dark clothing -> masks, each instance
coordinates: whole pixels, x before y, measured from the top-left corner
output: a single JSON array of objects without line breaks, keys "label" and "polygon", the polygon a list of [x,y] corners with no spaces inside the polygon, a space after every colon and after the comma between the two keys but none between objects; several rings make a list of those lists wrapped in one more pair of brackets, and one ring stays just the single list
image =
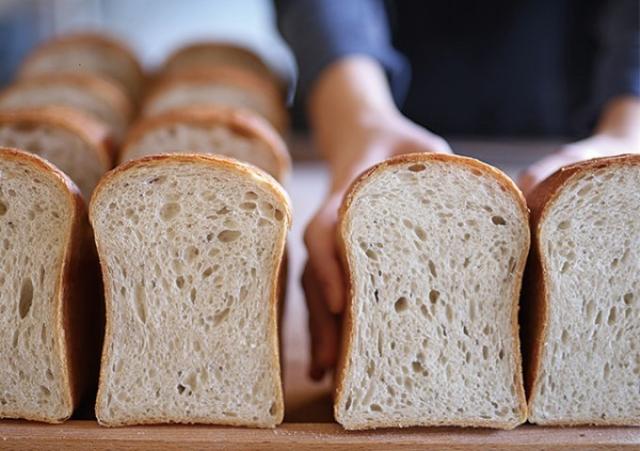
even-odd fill
[{"label": "dark clothing", "polygon": [[299,66],[298,103],[303,104],[312,84],[324,67],[342,57],[355,54],[372,56],[385,67],[397,103],[408,117],[440,134],[536,136],[567,135],[579,136],[588,133],[605,101],[620,95],[640,95],[640,2],[636,0],[498,0],[477,1],[441,0],[418,1],[400,0],[386,3],[381,0],[276,0],[279,29],[293,51]]}]

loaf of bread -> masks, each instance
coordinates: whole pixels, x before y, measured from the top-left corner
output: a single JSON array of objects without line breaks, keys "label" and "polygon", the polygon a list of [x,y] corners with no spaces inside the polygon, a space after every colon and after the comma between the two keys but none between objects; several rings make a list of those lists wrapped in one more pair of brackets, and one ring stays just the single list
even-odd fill
[{"label": "loaf of bread", "polygon": [[512,428],[526,421],[526,402],[523,386],[517,317],[521,280],[529,246],[528,214],[522,195],[510,179],[498,170],[473,159],[439,154],[411,154],[388,160],[368,170],[355,181],[345,198],[340,211],[338,235],[349,287],[344,323],[343,347],[336,375],[335,419],[347,429],[444,425]]},{"label": "loaf of bread", "polygon": [[112,129],[112,135],[116,141],[120,142],[132,117],[133,105],[120,86],[113,83],[106,79],[90,74],[76,74],[57,75],[53,74],[18,81],[0,93],[0,110],[12,110],[50,106],[64,106],[74,108],[85,112],[94,118],[105,122]]},{"label": "loaf of bread", "polygon": [[91,202],[90,214],[103,271],[106,299],[107,321],[96,410],[97,421],[106,426],[149,423],[208,423],[262,427],[273,427],[282,421],[283,407],[278,344],[278,281],[290,216],[289,200],[277,182],[257,168],[218,156],[174,154],[148,157],[123,164],[105,176],[97,188]]},{"label": "loaf of bread", "polygon": [[143,105],[142,114],[148,116],[156,115],[160,113],[189,106],[221,106],[247,109],[253,111],[262,116],[273,125],[276,130],[283,132],[288,126],[287,113],[280,95],[275,86],[268,81],[250,72],[228,66],[179,73],[161,78],[150,94]]},{"label": "loaf of bread", "polygon": [[76,110],[63,107],[44,107],[36,109],[5,112],[0,112],[0,146],[15,147],[29,151],[42,157],[54,164],[71,178],[80,188],[87,200],[99,179],[112,165],[112,147],[108,129],[105,125]]},{"label": "loaf of bread", "polygon": [[563,168],[544,181],[528,196],[533,236],[531,257],[527,271],[523,312],[524,345],[528,351],[527,380],[529,399],[529,422],[546,425],[640,425],[640,221],[636,216],[640,208],[640,155],[615,157],[591,160]]},{"label": "loaf of bread", "polygon": [[195,153],[216,154],[231,157],[254,165],[264,170],[281,182],[285,179],[290,170],[291,163],[287,148],[281,137],[264,119],[249,111],[211,106],[212,107],[188,107],[176,111],[172,111],[141,120],[129,133],[121,151],[120,161],[124,162],[153,154],[166,153]]},{"label": "loaf of bread", "polygon": [[46,161],[32,154],[0,147],[0,234],[3,246],[0,261],[0,418],[20,418],[57,423],[69,418],[88,384],[96,381],[100,318],[94,315],[99,307],[99,297],[96,255],[84,205],[78,190],[68,177]]},{"label": "loaf of bread", "polygon": [[274,78],[273,73],[261,58],[254,52],[244,47],[229,42],[207,41],[196,42],[179,49],[169,56],[164,65],[163,70],[164,74],[176,73],[198,69],[206,69],[218,66],[231,66],[250,71],[261,77],[268,79]]},{"label": "loaf of bread", "polygon": [[58,37],[44,43],[28,56],[23,63],[19,72],[19,78],[27,78],[70,73],[91,73],[111,80],[121,85],[134,101],[139,99],[142,93],[144,75],[135,54],[125,45],[114,38],[99,34],[85,33],[80,33]]}]

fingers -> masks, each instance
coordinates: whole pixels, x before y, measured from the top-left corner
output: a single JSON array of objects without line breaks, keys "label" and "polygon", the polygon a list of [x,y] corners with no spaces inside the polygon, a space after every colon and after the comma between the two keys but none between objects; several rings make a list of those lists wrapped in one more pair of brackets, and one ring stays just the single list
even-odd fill
[{"label": "fingers", "polygon": [[337,317],[330,313],[325,302],[322,297],[319,288],[309,265],[307,265],[302,277],[302,284],[305,292],[307,305],[309,314],[308,319],[311,338],[311,356],[310,377],[315,380],[321,380],[327,371],[331,370],[336,366],[339,338],[339,328]]},{"label": "fingers", "polygon": [[308,251],[309,265],[314,275],[316,283],[322,297],[328,306],[331,312],[338,314],[344,309],[344,278],[342,268],[337,254],[336,243],[337,206],[335,210],[322,211],[314,218],[305,231],[304,240]]}]

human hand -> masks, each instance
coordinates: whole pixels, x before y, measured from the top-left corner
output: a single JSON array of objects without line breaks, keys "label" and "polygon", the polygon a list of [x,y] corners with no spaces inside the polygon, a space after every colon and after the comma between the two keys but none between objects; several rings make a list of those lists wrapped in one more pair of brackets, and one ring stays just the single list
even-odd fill
[{"label": "human hand", "polygon": [[346,302],[346,283],[337,247],[336,234],[338,211],[344,195],[354,178],[370,166],[392,156],[415,152],[430,152],[451,153],[450,147],[442,138],[413,123],[396,111],[391,113],[379,114],[372,112],[351,127],[352,132],[345,136],[343,141],[346,150],[332,161],[333,182],[329,193],[307,227],[304,236],[304,241],[308,251],[308,258],[302,279],[309,312],[309,327],[311,335],[311,362],[310,376],[317,381],[335,367],[340,343],[341,323],[340,319]]},{"label": "human hand", "polygon": [[636,97],[623,97],[612,100],[605,108],[594,135],[586,139],[566,145],[527,168],[520,176],[518,183],[526,196],[540,182],[562,167],[571,164],[588,159],[612,156],[627,153],[640,153],[640,100]]}]

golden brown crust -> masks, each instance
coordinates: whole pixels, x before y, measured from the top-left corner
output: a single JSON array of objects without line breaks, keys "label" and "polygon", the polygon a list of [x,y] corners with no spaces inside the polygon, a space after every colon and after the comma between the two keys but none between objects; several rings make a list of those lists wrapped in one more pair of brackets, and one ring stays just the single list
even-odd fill
[{"label": "golden brown crust", "polygon": [[283,181],[291,169],[291,159],[285,143],[277,132],[262,118],[253,112],[249,111],[217,106],[194,106],[168,112],[141,120],[129,131],[123,144],[119,161],[128,161],[128,154],[138,141],[151,131],[178,123],[188,124],[205,128],[216,125],[220,125],[243,137],[263,142],[276,160],[279,168],[277,174],[272,174],[278,181]]},{"label": "golden brown crust", "polygon": [[[275,179],[263,171],[250,165],[217,155],[185,154],[166,154],[146,157],[122,164],[106,174],[95,189],[92,196],[89,208],[89,217],[91,224],[95,224],[95,215],[96,201],[105,189],[119,177],[123,176],[130,170],[146,167],[159,166],[170,163],[200,164],[224,169],[248,177],[269,191],[280,200],[284,209],[284,216],[285,226],[278,245],[279,255],[274,256],[278,264],[274,266],[273,281],[269,303],[273,341],[272,346],[274,350],[273,361],[277,366],[274,371],[281,375],[280,360],[280,353],[278,343],[278,316],[280,289],[279,282],[284,258],[286,235],[291,225],[292,214],[291,209],[291,203],[287,194]],[[111,286],[107,279],[109,270],[102,256],[105,255],[100,238],[96,232],[96,242],[103,278],[106,317],[104,341],[101,362],[107,362],[110,357],[110,345],[112,338],[112,327],[111,323],[112,307],[112,299]],[[134,424],[146,424],[167,423],[166,419],[160,417],[139,421],[130,421],[110,423],[102,422],[98,417],[98,422],[103,426],[113,427]],[[282,389],[282,385],[276,380],[276,407],[277,411],[276,424],[281,423],[284,416],[284,401]],[[247,424],[238,420],[214,421],[208,418],[191,418],[189,422],[207,424],[224,424],[234,426],[244,426]],[[96,406],[96,413],[102,409],[101,405],[103,385],[106,375],[105,365],[101,363],[99,377],[99,388]]]},{"label": "golden brown crust", "polygon": [[[543,249],[539,240],[542,225],[562,190],[573,179],[589,172],[613,166],[634,165],[640,164],[640,155],[626,154],[617,156],[591,159],[563,167],[544,180],[529,193],[527,200],[531,212],[530,219],[530,229],[532,234],[531,251],[527,268],[523,293],[523,327],[525,340],[523,342],[527,365],[525,369],[529,411],[530,413],[537,394],[538,378],[543,359],[548,323],[548,309],[549,297],[547,281],[549,272],[542,257]],[[640,425],[640,420],[630,421],[613,421],[596,418],[589,422],[579,421],[545,421],[544,424],[561,426],[592,425]]]},{"label": "golden brown crust", "polygon": [[82,196],[76,185],[61,171],[45,160],[33,154],[16,149],[0,147],[0,158],[6,160],[14,160],[31,167],[58,185],[65,194],[70,205],[71,216],[67,233],[67,241],[62,259],[53,302],[55,302],[55,315],[52,322],[55,328],[55,349],[61,361],[65,402],[68,407],[68,414],[62,418],[48,418],[37,414],[24,416],[25,419],[59,424],[69,418],[92,379],[92,366],[91,362],[96,350],[87,334],[96,333],[94,310],[92,309],[91,300],[86,298],[88,288],[83,281],[91,278],[90,270],[97,270],[97,265],[87,267],[91,257],[90,248],[92,238],[88,225],[86,210]]},{"label": "golden brown crust", "polygon": [[[432,153],[414,153],[394,157],[377,164],[365,171],[353,181],[344,198],[338,214],[337,238],[339,253],[345,269],[347,284],[347,301],[344,311],[342,341],[336,370],[334,416],[338,416],[339,401],[344,394],[343,387],[349,367],[348,352],[355,338],[355,331],[353,323],[354,292],[353,275],[354,264],[350,259],[347,244],[348,223],[347,213],[355,196],[359,190],[372,176],[389,168],[409,163],[418,163],[427,164],[438,162],[461,166],[492,178],[498,182],[503,190],[511,195],[521,211],[525,223],[528,222],[529,213],[522,193],[511,179],[498,169],[474,159],[455,155]],[[512,294],[512,314],[511,321],[514,344],[512,352],[513,365],[516,370],[514,384],[518,393],[518,404],[520,413],[519,424],[524,423],[527,417],[527,406],[523,383],[518,321],[518,311],[521,281],[529,248],[528,239],[522,249],[518,265],[514,270],[515,276],[514,290]],[[470,421],[457,423],[461,426],[484,427],[511,429],[518,425],[495,421]],[[404,427],[404,425],[388,423],[367,425],[367,428],[394,427]],[[440,425],[426,423],[422,426]]]},{"label": "golden brown crust", "polygon": [[[177,73],[199,68],[208,68],[223,65],[228,65],[251,71],[262,78],[269,80],[278,90],[282,97],[286,92],[286,86],[257,54],[247,48],[229,42],[215,41],[199,41],[178,49],[167,59],[163,67],[164,74]],[[217,54],[219,58],[210,58],[211,54]],[[194,62],[195,58],[199,62]]]},{"label": "golden brown crust", "polygon": [[109,129],[105,124],[75,109],[57,106],[51,106],[37,108],[12,111],[0,112],[0,124],[23,124],[27,127],[32,125],[45,124],[50,126],[62,128],[79,137],[89,145],[102,165],[105,171],[109,170],[113,165],[113,160],[115,151]]},{"label": "golden brown crust", "polygon": [[39,46],[23,61],[18,72],[18,78],[23,78],[30,77],[29,72],[31,65],[40,58],[47,56],[48,53],[67,47],[77,46],[78,44],[85,45],[91,45],[97,47],[101,47],[109,51],[116,52],[125,58],[128,62],[136,75],[136,80],[131,80],[126,88],[128,92],[136,98],[139,98],[144,78],[144,72],[135,54],[128,46],[117,39],[109,35],[87,32],[60,36],[44,42]]},{"label": "golden brown crust", "polygon": [[270,107],[270,115],[268,119],[277,130],[282,133],[288,126],[288,116],[282,100],[276,88],[266,80],[249,71],[231,66],[217,66],[204,69],[195,69],[167,75],[159,78],[147,96],[143,105],[142,114],[149,114],[145,112],[159,97],[181,85],[197,85],[218,84],[236,87],[266,99]]},{"label": "golden brown crust", "polygon": [[[18,80],[2,91],[0,93],[0,104],[2,104],[3,99],[18,94],[24,90],[28,90],[34,87],[42,87],[69,86],[87,91],[92,93],[108,105],[120,118],[121,127],[125,127],[131,120],[133,116],[134,106],[120,86],[107,79],[86,73],[70,73],[68,74],[54,74],[43,76],[36,76],[28,79]],[[23,106],[18,109],[24,109]]]}]

